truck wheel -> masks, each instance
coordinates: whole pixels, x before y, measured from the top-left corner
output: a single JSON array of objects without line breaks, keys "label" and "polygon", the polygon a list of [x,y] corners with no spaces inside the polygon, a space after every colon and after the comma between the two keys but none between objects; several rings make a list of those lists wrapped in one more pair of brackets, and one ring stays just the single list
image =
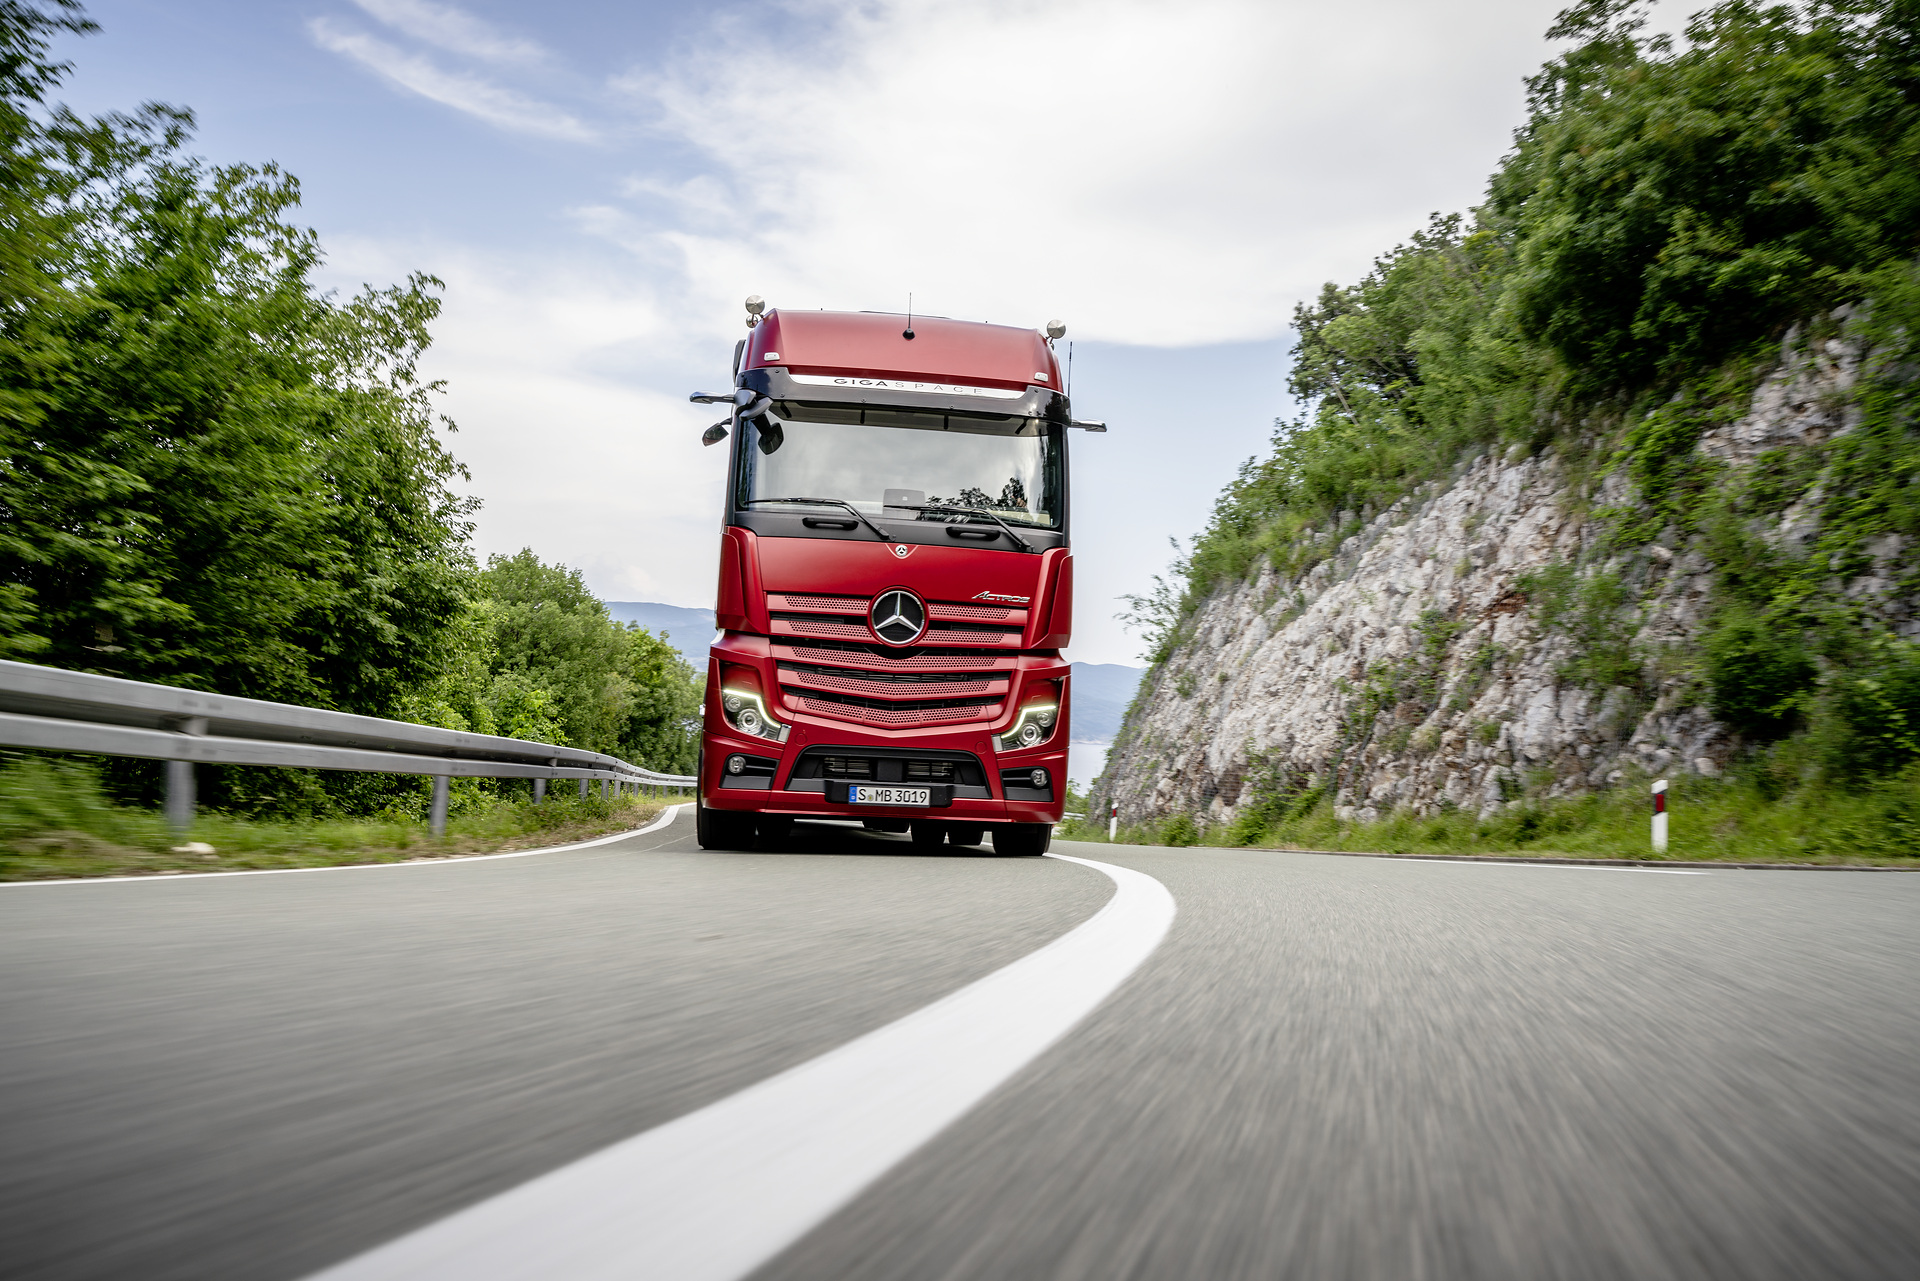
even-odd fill
[{"label": "truck wheel", "polygon": [[981,844],[986,832],[985,824],[970,824],[956,823],[948,825],[947,838],[950,843],[957,846],[977,846]]},{"label": "truck wheel", "polygon": [[995,854],[1004,857],[1035,857],[1045,854],[1050,846],[1052,828],[1050,824],[1016,823],[995,825],[992,830],[992,841]]},{"label": "truck wheel", "polygon": [[794,823],[792,816],[784,815],[762,815],[757,818],[756,826],[758,839],[763,843],[770,844],[782,842],[788,839],[792,834]]},{"label": "truck wheel", "polygon": [[754,818],[752,814],[717,810],[701,805],[696,806],[696,839],[701,848],[710,850],[721,849],[744,850],[752,847],[754,834]]},{"label": "truck wheel", "polygon": [[943,845],[947,834],[946,825],[931,821],[912,821],[910,828],[912,842],[916,849],[926,851],[937,849]]}]

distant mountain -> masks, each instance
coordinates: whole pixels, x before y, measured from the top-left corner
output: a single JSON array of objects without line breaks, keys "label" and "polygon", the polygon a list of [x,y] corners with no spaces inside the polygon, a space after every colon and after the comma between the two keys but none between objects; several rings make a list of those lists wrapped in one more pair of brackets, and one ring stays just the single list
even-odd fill
[{"label": "distant mountain", "polygon": [[1145,669],[1116,664],[1073,663],[1070,718],[1073,742],[1108,743],[1114,738]]},{"label": "distant mountain", "polygon": [[667,639],[697,672],[705,670],[709,648],[716,630],[714,615],[711,610],[688,608],[648,602],[606,601],[605,606],[615,621],[635,623]]}]

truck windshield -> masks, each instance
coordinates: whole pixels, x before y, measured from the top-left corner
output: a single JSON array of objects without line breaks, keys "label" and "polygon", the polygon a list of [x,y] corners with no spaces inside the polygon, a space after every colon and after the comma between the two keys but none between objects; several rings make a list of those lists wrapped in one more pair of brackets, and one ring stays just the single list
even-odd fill
[{"label": "truck windshield", "polygon": [[1060,530],[1064,505],[1057,431],[1038,418],[981,416],[854,406],[822,406],[779,402],[763,418],[742,424],[736,505],[766,511],[788,506],[775,500],[799,496],[841,500],[876,518],[943,523],[982,522],[982,516],[915,509],[940,505],[986,509],[1009,524]]}]

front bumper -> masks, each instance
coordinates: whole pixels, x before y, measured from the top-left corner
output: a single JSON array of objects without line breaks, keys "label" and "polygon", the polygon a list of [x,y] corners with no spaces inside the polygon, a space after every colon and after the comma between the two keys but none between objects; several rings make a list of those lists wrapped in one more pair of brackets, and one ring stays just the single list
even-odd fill
[{"label": "front bumper", "polygon": [[947,806],[934,808],[835,804],[822,793],[767,790],[716,789],[703,795],[703,801],[709,808],[806,817],[862,820],[870,818],[926,818],[945,822],[1018,823],[1059,823],[1064,809],[1064,800],[1042,803],[954,797]]},{"label": "front bumper", "polygon": [[[978,759],[985,773],[985,786],[932,785],[934,803],[925,808],[846,803],[844,780],[790,777],[804,744],[792,741],[782,750],[769,743],[730,735],[708,735],[704,745],[701,798],[708,808],[807,817],[848,819],[921,817],[951,822],[1010,823],[1060,823],[1065,805],[1067,754],[1064,746],[1006,755],[981,750],[975,734],[962,741],[940,742],[922,737],[911,747],[967,751]],[[1000,771],[1046,767],[1055,781],[1052,800],[1008,799]],[[725,758],[736,753],[769,756],[779,752],[773,777],[749,779],[725,773]],[[891,738],[884,745],[897,750],[908,745]],[[889,785],[919,786],[911,781],[897,781]],[[858,745],[846,744],[846,751],[858,752]]]}]

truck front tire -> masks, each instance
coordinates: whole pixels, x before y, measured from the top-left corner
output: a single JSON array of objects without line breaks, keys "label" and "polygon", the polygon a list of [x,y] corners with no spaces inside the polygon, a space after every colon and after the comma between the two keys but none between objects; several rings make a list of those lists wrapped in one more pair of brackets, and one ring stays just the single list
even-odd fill
[{"label": "truck front tire", "polygon": [[1043,823],[995,824],[992,829],[992,841],[995,854],[1003,857],[1035,857],[1045,854],[1050,846],[1052,825]]},{"label": "truck front tire", "polygon": [[696,806],[696,839],[701,849],[716,850],[743,850],[752,848],[755,834],[755,816],[750,813],[717,810],[701,805]]}]

